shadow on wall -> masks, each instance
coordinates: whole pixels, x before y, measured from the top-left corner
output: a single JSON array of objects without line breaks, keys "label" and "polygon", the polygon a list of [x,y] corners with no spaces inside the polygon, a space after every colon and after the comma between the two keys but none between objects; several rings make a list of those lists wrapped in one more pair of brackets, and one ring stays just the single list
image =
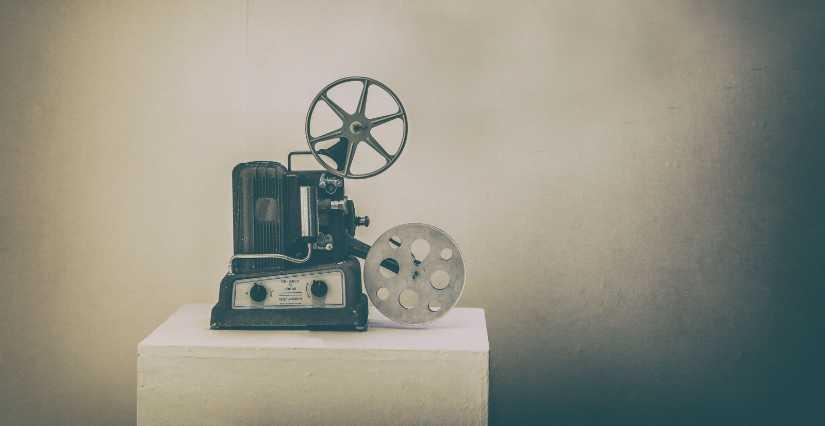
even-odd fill
[{"label": "shadow on wall", "polygon": [[[820,336],[825,328],[825,258],[822,243],[825,238],[825,196],[822,166],[825,156],[825,78],[825,6],[814,2],[790,6],[748,2],[722,5],[694,4],[691,8],[696,20],[724,17],[708,41],[736,47],[732,52],[740,56],[718,87],[732,113],[711,135],[695,129],[695,136],[714,138],[713,144],[694,141],[698,149],[719,148],[718,179],[699,199],[698,211],[716,210],[720,239],[692,257],[678,261],[656,284],[656,294],[643,306],[633,306],[629,286],[605,277],[607,284],[595,294],[582,289],[582,296],[609,310],[602,298],[606,292],[626,309],[657,310],[659,323],[616,324],[617,315],[596,315],[582,318],[570,311],[570,322],[542,321],[542,315],[520,315],[516,327],[531,317],[547,328],[510,350],[519,352],[513,365],[502,360],[507,349],[497,347],[494,364],[508,363],[506,368],[494,368],[494,400],[492,418],[494,424],[766,424],[811,425],[825,422],[819,394],[825,374],[825,346]],[[685,63],[686,85],[714,79],[700,63]],[[664,231],[672,246],[691,245],[691,240],[677,241],[680,222],[692,220],[686,216]],[[565,334],[564,328],[581,330],[583,339],[555,340],[547,335]],[[680,161],[712,156],[688,151]],[[641,342],[628,326],[647,334]],[[546,310],[566,309],[558,304],[547,304]],[[685,193],[687,203],[697,195]],[[695,126],[713,125],[713,119]],[[639,355],[638,346],[650,351]]]}]

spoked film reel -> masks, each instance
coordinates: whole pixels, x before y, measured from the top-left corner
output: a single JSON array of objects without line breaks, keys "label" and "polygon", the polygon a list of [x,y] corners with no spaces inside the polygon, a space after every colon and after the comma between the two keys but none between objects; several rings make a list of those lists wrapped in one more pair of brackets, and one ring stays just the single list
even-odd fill
[{"label": "spoked film reel", "polygon": [[364,267],[364,281],[368,296],[379,311],[392,320],[405,324],[421,324],[430,322],[442,316],[457,303],[462,293],[464,282],[465,270],[461,254],[455,242],[443,231],[430,225],[414,223],[396,226],[387,231],[377,239],[368,253]]},{"label": "spoked film reel", "polygon": [[[367,77],[346,77],[327,85],[311,102],[306,121],[306,135],[309,148],[316,159],[327,171],[341,177],[358,179],[372,177],[388,169],[398,158],[403,150],[407,135],[407,116],[403,106],[397,96],[383,83]],[[377,87],[384,90],[394,101],[398,111],[377,117],[368,118],[365,114],[370,87]],[[326,103],[342,122],[341,127],[317,136],[312,136],[311,131],[312,118],[319,101]],[[395,153],[390,153],[374,136],[370,130],[394,120],[401,120],[403,124],[403,132],[400,143]],[[351,112],[346,110],[328,96],[328,92],[335,87],[351,82],[359,82],[363,84],[355,110]],[[374,149],[385,163],[376,169],[365,173],[353,173],[352,167],[357,149],[364,145],[361,149]],[[326,149],[319,148],[319,143],[338,138],[338,142]],[[329,164],[329,158],[335,162],[335,167]]]}]

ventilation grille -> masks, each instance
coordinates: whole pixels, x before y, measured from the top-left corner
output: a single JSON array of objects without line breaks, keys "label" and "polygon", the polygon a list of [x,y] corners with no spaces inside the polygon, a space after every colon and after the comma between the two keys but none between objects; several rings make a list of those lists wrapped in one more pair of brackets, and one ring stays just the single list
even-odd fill
[{"label": "ventilation grille", "polygon": [[[284,201],[282,190],[282,166],[276,163],[252,163],[240,173],[234,186],[235,230],[235,238],[236,254],[255,254],[282,253],[284,248],[284,227],[282,211]],[[284,261],[275,259],[236,259],[233,267],[240,272],[248,272],[262,270],[281,269]]]}]

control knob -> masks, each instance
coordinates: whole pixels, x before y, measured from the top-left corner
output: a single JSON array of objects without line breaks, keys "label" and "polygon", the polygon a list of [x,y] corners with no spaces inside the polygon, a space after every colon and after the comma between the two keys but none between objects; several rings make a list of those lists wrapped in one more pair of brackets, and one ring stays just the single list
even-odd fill
[{"label": "control knob", "polygon": [[260,302],[264,301],[267,296],[267,288],[262,285],[255,283],[251,288],[249,292],[250,297],[253,301]]},{"label": "control knob", "polygon": [[314,280],[310,286],[310,291],[312,295],[319,298],[323,297],[327,294],[328,290],[328,285],[324,281],[320,280]]}]

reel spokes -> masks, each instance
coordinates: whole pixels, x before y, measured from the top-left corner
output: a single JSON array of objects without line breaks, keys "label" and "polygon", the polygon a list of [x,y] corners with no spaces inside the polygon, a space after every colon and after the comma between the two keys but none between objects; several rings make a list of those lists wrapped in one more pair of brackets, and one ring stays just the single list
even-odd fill
[{"label": "reel spokes", "polygon": [[[306,121],[306,137],[311,152],[324,168],[335,175],[347,178],[365,178],[374,176],[388,169],[399,157],[405,145],[407,133],[407,117],[403,106],[398,98],[389,88],[379,81],[366,77],[346,77],[338,80],[326,86],[313,100],[309,109]],[[389,114],[369,119],[365,113],[371,85],[377,86],[385,91],[396,103],[397,111]],[[322,100],[342,122],[341,127],[318,136],[311,136],[311,122],[316,106]],[[401,141],[396,152],[391,155],[376,138],[370,130],[394,120],[401,120],[403,124],[403,132]],[[361,82],[363,86],[354,112],[350,113],[329,97],[328,93],[332,88],[348,82]],[[353,173],[352,167],[359,145],[365,145],[376,152],[383,160],[384,164],[378,168],[366,173]],[[335,139],[339,141],[328,148],[319,149],[319,143]],[[321,155],[332,159],[335,163],[335,168],[326,162]]]}]

